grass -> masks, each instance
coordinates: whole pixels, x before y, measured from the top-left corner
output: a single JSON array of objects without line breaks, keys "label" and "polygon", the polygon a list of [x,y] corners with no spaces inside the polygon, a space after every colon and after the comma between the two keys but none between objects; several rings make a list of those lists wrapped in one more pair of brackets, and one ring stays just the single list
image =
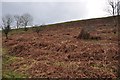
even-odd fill
[{"label": "grass", "polygon": [[[27,32],[28,33],[35,31],[35,29],[37,29],[44,30],[42,29],[48,26],[43,26],[45,27],[32,27],[26,28],[29,30],[25,31],[24,28],[12,29],[11,30],[8,34],[8,36],[16,34],[23,34]],[[4,36],[5,36],[4,32],[1,31],[1,32],[3,35]]]},{"label": "grass", "polygon": [[20,29],[15,29],[17,30],[12,30],[9,35],[18,34],[24,34],[26,32],[24,30]]},{"label": "grass", "polygon": [[[13,70],[8,69],[9,65],[14,62],[19,58],[17,57],[11,56],[8,54],[6,53],[8,53],[7,49],[3,48],[3,54],[2,67],[3,65],[2,76],[3,78],[25,78],[29,76],[16,72],[12,71]],[[12,80],[14,79],[10,79]]]},{"label": "grass", "polygon": [[[9,65],[13,63],[18,63],[19,65],[19,62],[29,61],[27,60],[29,59],[23,58],[25,59],[21,59],[21,57],[17,57],[9,55],[8,52],[7,48],[3,48],[3,67],[4,65],[3,70],[3,75],[2,73],[3,78],[12,78],[11,80],[13,80],[13,78],[26,78],[29,76],[27,75],[25,75],[19,72],[19,73],[15,71],[12,71],[12,66]],[[44,64],[42,65],[47,64],[49,65],[49,63],[53,66],[57,67],[61,67],[65,69],[73,70],[77,70],[79,68],[79,64],[78,66],[77,62],[70,62],[58,61],[54,61],[52,64],[51,62],[46,60],[46,61],[41,62]],[[34,27],[28,28],[28,31],[24,31],[24,28],[15,29],[11,30],[11,32],[7,35],[10,36],[8,35],[12,36],[11,35],[21,34],[30,33],[31,35],[31,32],[35,32],[33,30],[40,28],[40,30],[42,30],[46,28],[50,29],[48,28],[53,27],[58,27],[60,26],[61,28],[61,25],[56,25],[52,26],[54,25],[48,25],[50,26],[38,27]],[[98,44],[102,45],[103,44],[104,46],[104,43],[109,43],[108,41],[100,40],[96,40],[89,39],[87,40],[82,40],[81,39],[82,43],[86,44],[86,46],[90,44]],[[30,64],[32,65],[26,64],[29,62],[24,63],[21,65],[19,66],[21,67],[18,66],[20,71],[25,70],[25,71],[31,68],[32,67],[34,67],[34,64],[38,62],[35,60],[35,61],[30,59]],[[90,66],[94,67],[92,68],[103,70],[107,72],[113,72],[115,71],[110,68],[106,68],[108,67],[98,64],[91,64]],[[117,34],[110,33],[108,34],[107,35],[111,36],[111,35],[113,36]],[[69,23],[64,23],[62,23],[67,25],[65,26],[69,26],[66,24],[70,24]],[[106,46],[102,47],[106,49],[107,48]],[[107,36],[103,34],[105,33],[103,33],[102,36]],[[84,70],[82,71],[81,69],[81,72],[84,72]],[[72,23],[70,22],[71,25]],[[20,61],[18,62],[16,61]]]},{"label": "grass", "polygon": [[5,71],[4,71],[2,75],[3,75],[3,78],[26,78],[27,76],[19,73],[8,70],[7,70]]}]

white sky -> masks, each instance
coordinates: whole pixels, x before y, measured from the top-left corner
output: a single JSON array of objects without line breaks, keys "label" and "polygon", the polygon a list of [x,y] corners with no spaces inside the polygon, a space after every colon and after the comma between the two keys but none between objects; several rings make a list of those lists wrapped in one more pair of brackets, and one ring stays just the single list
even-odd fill
[{"label": "white sky", "polygon": [[73,20],[84,19],[95,18],[108,16],[108,14],[105,10],[106,6],[106,4],[108,0],[2,0],[2,6],[0,2],[0,7],[3,7],[1,8],[0,9],[0,13],[1,11],[0,15],[3,14],[1,15],[10,14],[20,14],[20,15],[24,13],[29,13],[33,16],[34,20],[33,24],[41,24],[46,23],[44,24],[59,22],[69,21]]}]

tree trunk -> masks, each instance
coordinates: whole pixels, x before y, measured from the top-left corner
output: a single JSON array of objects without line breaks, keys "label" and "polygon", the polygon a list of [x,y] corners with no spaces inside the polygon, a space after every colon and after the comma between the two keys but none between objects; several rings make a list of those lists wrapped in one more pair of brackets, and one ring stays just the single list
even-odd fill
[{"label": "tree trunk", "polygon": [[27,24],[26,22],[24,27],[25,29],[23,30],[27,31],[27,26],[26,28]]},{"label": "tree trunk", "polygon": [[113,16],[115,16],[115,11],[113,6]]},{"label": "tree trunk", "polygon": [[6,34],[5,33],[6,39],[8,39],[8,35]]},{"label": "tree trunk", "polygon": [[17,21],[17,28],[18,30],[18,26],[19,26]]}]

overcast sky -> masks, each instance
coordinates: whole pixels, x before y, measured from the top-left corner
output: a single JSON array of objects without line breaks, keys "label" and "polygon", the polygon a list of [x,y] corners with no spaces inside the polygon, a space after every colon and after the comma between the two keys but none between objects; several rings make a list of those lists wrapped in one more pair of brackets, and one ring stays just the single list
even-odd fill
[{"label": "overcast sky", "polygon": [[16,14],[21,15],[25,13],[28,13],[32,15],[34,20],[33,23],[34,25],[45,24],[60,22],[70,21],[75,20],[87,19],[91,18],[95,18],[108,16],[108,15],[105,10],[106,6],[106,1],[108,0],[2,0],[2,3],[0,3],[0,8],[1,6],[0,12],[3,12],[1,13],[0,13],[0,17],[1,15],[3,16],[7,14],[15,15]]}]

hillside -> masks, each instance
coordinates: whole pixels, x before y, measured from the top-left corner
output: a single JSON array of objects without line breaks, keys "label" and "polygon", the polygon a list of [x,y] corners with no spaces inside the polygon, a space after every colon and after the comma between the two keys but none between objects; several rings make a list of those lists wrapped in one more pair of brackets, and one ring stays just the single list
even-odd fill
[{"label": "hillside", "polygon": [[[117,78],[118,76],[118,49],[119,51],[118,44],[118,31],[114,25],[112,16],[107,18],[103,18],[84,20],[75,21],[56,24],[51,25],[47,25],[41,28],[41,30],[38,35],[35,31],[35,29],[40,27],[29,28],[28,31],[23,31],[23,29],[20,29],[12,30],[9,35],[9,39],[7,40],[6,41],[4,34],[2,38],[3,39],[2,44],[3,42],[3,77],[6,78],[10,77],[21,78],[25,77],[40,78],[57,78],[108,78]],[[80,32],[83,27],[84,27],[89,30],[91,36],[98,36],[101,38],[99,39],[88,39],[86,40],[77,38],[80,33]]]}]

